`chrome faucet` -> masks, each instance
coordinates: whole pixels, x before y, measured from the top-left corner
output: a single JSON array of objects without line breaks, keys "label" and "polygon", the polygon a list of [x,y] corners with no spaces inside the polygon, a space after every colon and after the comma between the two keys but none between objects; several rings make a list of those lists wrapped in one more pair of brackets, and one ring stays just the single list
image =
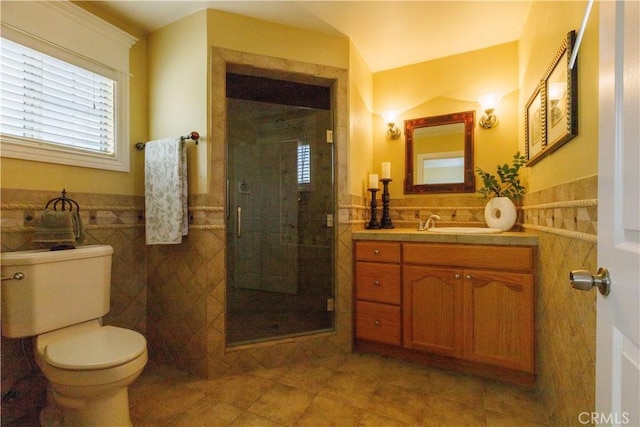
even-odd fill
[{"label": "chrome faucet", "polygon": [[440,216],[436,215],[430,215],[424,222],[418,218],[418,231],[426,231],[430,229],[435,227],[435,221],[441,219]]}]

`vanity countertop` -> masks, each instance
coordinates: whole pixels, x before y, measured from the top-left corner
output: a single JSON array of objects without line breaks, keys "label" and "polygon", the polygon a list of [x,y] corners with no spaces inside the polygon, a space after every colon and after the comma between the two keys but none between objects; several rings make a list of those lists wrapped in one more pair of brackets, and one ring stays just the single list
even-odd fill
[{"label": "vanity countertop", "polygon": [[529,232],[505,232],[498,234],[454,234],[434,233],[426,231],[420,231],[410,228],[399,228],[396,229],[359,230],[352,233],[353,240],[370,240],[416,242],[445,243],[479,244],[523,246],[538,246],[538,238],[536,234]]}]

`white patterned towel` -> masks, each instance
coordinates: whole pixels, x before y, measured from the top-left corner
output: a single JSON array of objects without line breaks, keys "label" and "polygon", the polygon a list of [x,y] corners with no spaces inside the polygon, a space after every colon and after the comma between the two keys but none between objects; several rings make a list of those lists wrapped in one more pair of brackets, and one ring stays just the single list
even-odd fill
[{"label": "white patterned towel", "polygon": [[184,141],[179,138],[169,138],[148,142],[145,146],[145,200],[146,244],[178,244],[182,242],[182,236],[188,235],[188,201],[186,150]]}]

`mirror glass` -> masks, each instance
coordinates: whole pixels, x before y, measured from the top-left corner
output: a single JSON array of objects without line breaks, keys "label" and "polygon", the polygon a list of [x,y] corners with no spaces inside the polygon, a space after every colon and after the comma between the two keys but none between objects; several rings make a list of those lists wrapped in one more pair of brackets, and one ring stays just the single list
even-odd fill
[{"label": "mirror glass", "polygon": [[435,192],[475,192],[475,179],[473,161],[473,133],[475,125],[475,111],[468,111],[459,113],[405,120],[406,158],[406,172],[404,190],[405,194]]}]

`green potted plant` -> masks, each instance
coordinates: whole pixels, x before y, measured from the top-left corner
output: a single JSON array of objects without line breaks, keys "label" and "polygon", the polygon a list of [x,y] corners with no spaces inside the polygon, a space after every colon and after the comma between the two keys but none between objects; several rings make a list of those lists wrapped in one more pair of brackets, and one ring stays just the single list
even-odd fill
[{"label": "green potted plant", "polygon": [[483,185],[478,191],[485,199],[491,197],[486,206],[484,214],[487,224],[492,228],[496,228],[506,231],[512,228],[517,218],[517,213],[516,208],[512,201],[520,199],[526,191],[519,178],[519,171],[527,162],[526,156],[521,155],[519,151],[513,157],[512,164],[497,165],[497,177],[479,168],[475,168],[479,174],[482,181]]}]

